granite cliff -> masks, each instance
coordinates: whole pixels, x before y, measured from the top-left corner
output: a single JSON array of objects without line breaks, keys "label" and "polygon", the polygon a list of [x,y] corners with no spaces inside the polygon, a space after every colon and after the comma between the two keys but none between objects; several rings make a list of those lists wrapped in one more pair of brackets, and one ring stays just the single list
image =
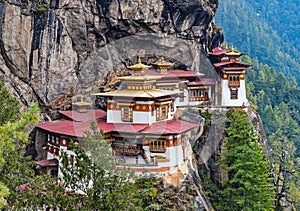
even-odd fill
[{"label": "granite cliff", "polygon": [[32,1],[24,0],[9,0],[0,2],[0,79],[5,82],[10,91],[21,103],[25,107],[31,101],[37,101],[44,116],[53,119],[57,108],[63,109],[70,107],[71,97],[79,93],[87,94],[97,90],[101,84],[107,83],[116,74],[120,74],[127,64],[133,62],[138,54],[148,61],[154,58],[164,55],[173,59],[177,65],[185,64],[186,68],[190,68],[196,71],[200,69],[211,68],[206,56],[207,51],[223,41],[222,30],[214,24],[213,18],[218,6],[218,0],[165,0],[161,1],[155,0],[99,0],[95,1],[85,0],[36,0]]}]

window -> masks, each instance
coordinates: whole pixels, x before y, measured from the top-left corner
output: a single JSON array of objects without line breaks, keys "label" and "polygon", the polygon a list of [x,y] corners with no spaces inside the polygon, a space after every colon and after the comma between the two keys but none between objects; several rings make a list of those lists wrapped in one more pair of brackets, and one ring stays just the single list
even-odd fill
[{"label": "window", "polygon": [[166,152],[166,144],[165,140],[154,140],[156,141],[151,141],[150,144],[150,151],[153,152]]},{"label": "window", "polygon": [[232,99],[238,99],[238,89],[236,88],[232,88],[231,90],[230,88],[231,98]]},{"label": "window", "polygon": [[121,110],[122,121],[127,122],[132,122],[133,120],[133,111],[132,107],[122,107]]},{"label": "window", "polygon": [[156,105],[152,105],[151,108],[151,116],[154,116],[155,106]]},{"label": "window", "polygon": [[240,79],[239,75],[229,75],[228,80],[228,86],[231,87],[239,87],[240,85]]},{"label": "window", "polygon": [[179,85],[179,89],[182,93],[179,94],[180,99],[179,97],[180,101],[180,102],[184,102],[184,96],[185,98],[184,93],[185,84],[184,83],[180,83]]},{"label": "window", "polygon": [[156,112],[156,116],[157,120],[163,120],[168,118],[168,104],[164,105],[157,106]]},{"label": "window", "polygon": [[190,101],[205,101],[209,100],[208,93],[208,91],[207,90],[202,88],[203,89],[197,89],[191,90],[189,91]]}]

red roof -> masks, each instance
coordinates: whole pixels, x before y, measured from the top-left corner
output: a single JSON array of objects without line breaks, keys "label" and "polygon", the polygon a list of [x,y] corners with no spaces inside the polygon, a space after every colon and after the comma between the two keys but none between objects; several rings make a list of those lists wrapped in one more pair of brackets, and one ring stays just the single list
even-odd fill
[{"label": "red roof", "polygon": [[96,110],[88,110],[87,112],[83,113],[81,113],[76,111],[70,110],[72,111],[59,111],[60,115],[61,114],[68,119],[79,122],[88,121],[98,119],[107,115],[105,111],[98,109]]},{"label": "red roof", "polygon": [[237,61],[223,61],[225,62],[214,63],[214,66],[219,67],[225,66],[229,65],[236,64],[240,65],[241,68],[241,66],[248,67],[252,65],[245,63],[244,63]]},{"label": "red roof", "polygon": [[58,160],[55,158],[52,159],[37,161],[35,163],[42,167],[49,167],[58,166]]},{"label": "red roof", "polygon": [[245,70],[246,67],[224,67],[223,70]]},{"label": "red roof", "polygon": [[161,75],[165,75],[165,77],[198,77],[198,76],[195,72],[191,71],[179,70],[170,70],[165,74],[163,74]]},{"label": "red roof", "polygon": [[[97,122],[98,126],[104,133],[108,133],[114,131],[118,132],[135,133],[140,132],[144,133],[167,134],[179,134],[195,127],[197,125],[180,120],[171,120],[155,123],[151,125],[145,124],[108,123],[104,119],[99,119]],[[83,137],[84,133],[90,130],[91,122],[76,122],[68,120],[58,121],[39,124],[37,127],[38,128],[54,133],[74,137]]]},{"label": "red roof", "polygon": [[91,126],[91,122],[76,122],[69,120],[65,120],[61,121],[57,121],[42,123],[36,127],[50,132],[59,134],[64,135],[75,137],[82,137],[84,133],[84,132],[89,130]]},{"label": "red roof", "polygon": [[188,87],[189,86],[193,86],[206,85],[214,85],[216,84],[216,80],[213,78],[203,78],[201,79],[199,80],[201,81],[190,82],[186,83]]},{"label": "red roof", "polygon": [[[53,133],[55,133],[68,136],[77,137],[83,137],[83,136],[85,132],[90,130],[91,125],[91,121],[83,122],[76,122],[69,120],[65,120],[61,121],[58,121],[43,123],[40,124],[36,127]],[[108,133],[112,131],[129,132],[137,132],[143,129],[148,125],[146,124],[121,124],[107,123],[106,120],[101,119],[97,120],[98,128],[102,130],[104,133]]]},{"label": "red roof", "polygon": [[169,121],[164,121],[156,123],[153,124],[149,126],[142,131],[143,133],[160,134],[179,134],[189,130],[197,126],[198,125],[194,124],[185,121],[179,120],[167,120]]},{"label": "red roof", "polygon": [[161,102],[173,100],[175,99],[171,97],[165,97],[163,98],[159,98],[154,101],[159,102]]},{"label": "red roof", "polygon": [[225,50],[219,47],[212,49],[212,52],[208,53],[211,55],[220,56],[226,53],[230,52],[230,50]]},{"label": "red roof", "polygon": [[176,83],[182,81],[179,79],[160,79],[156,81],[159,83],[173,83],[171,82]]}]

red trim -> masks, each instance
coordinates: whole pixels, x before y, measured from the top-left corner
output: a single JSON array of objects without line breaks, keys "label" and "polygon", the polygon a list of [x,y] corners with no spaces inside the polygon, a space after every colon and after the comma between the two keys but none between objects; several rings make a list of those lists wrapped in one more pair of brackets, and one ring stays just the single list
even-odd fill
[{"label": "red trim", "polygon": [[[60,138],[60,145],[63,146],[68,146],[70,140],[68,138],[62,137],[64,138]],[[63,143],[63,139],[64,139],[66,143],[64,145]]]},{"label": "red trim", "polygon": [[216,80],[212,78],[204,78],[202,79],[198,80],[200,81],[190,82],[186,83],[188,87],[189,86],[194,86],[209,85],[214,85],[216,84]]},{"label": "red trim", "polygon": [[117,103],[107,103],[107,110],[120,110],[120,106],[117,106]]},{"label": "red trim", "polygon": [[239,67],[239,68],[243,66],[246,67],[252,66],[250,64],[244,63],[237,61],[226,61],[224,62],[214,63],[214,66],[219,67],[227,66],[230,65],[234,65],[232,66],[226,67],[228,68],[235,67]]},{"label": "red trim", "polygon": [[242,71],[246,69],[246,67],[224,67],[223,70],[226,71],[233,71],[231,70],[236,71],[234,70],[238,71]]},{"label": "red trim", "polygon": [[133,107],[133,111],[148,112],[151,110],[151,105],[139,104],[134,106]]},{"label": "red trim", "polygon": [[221,56],[225,54],[226,53],[230,52],[230,50],[225,50],[219,47],[218,47],[211,50],[213,51],[208,54],[216,56]]},{"label": "red trim", "polygon": [[162,102],[167,101],[174,100],[174,98],[170,97],[167,97],[163,98],[155,99],[156,102]]}]

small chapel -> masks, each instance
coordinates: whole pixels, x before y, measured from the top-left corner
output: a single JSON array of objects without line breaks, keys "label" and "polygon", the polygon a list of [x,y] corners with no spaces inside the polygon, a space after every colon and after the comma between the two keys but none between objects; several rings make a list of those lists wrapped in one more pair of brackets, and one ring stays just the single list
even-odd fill
[{"label": "small chapel", "polygon": [[[62,118],[55,121],[40,123],[37,127],[36,149],[43,152],[38,157],[37,165],[53,176],[59,175],[59,163],[61,151],[65,151],[70,157],[75,156],[68,146],[71,141],[79,143],[83,141],[84,132],[89,130],[92,121],[96,122],[98,126],[104,133],[104,140],[111,144],[111,150],[115,159],[121,160],[121,165],[128,167],[137,174],[144,172],[159,174],[170,174],[179,170],[187,164],[191,163],[193,153],[190,142],[198,138],[201,134],[204,119],[198,115],[185,112],[183,108],[194,107],[245,107],[247,103],[245,80],[245,71],[249,64],[243,63],[237,59],[243,54],[233,50],[224,50],[218,47],[212,50],[209,55],[218,77],[214,78],[209,78],[189,70],[169,70],[174,64],[163,59],[150,65],[144,65],[139,57],[136,65],[127,66],[129,75],[117,78],[121,82],[120,89],[107,92],[94,93],[93,95],[107,99],[106,111],[90,108],[90,104],[81,100],[72,104],[73,109],[69,111],[58,111]],[[157,67],[152,70],[152,66]]]}]

